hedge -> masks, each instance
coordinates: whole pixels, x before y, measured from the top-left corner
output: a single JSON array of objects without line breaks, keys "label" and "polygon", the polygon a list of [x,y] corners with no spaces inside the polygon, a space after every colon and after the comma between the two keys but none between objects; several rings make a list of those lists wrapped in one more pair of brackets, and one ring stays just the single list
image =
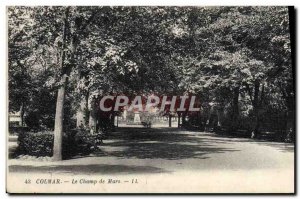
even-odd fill
[{"label": "hedge", "polygon": [[[24,132],[19,134],[18,141],[18,147],[16,151],[16,155],[29,155],[38,157],[45,156],[53,156],[53,141],[54,139],[53,132],[36,132],[38,133],[30,132]],[[92,135],[86,132],[82,131],[73,131],[63,135],[63,145],[62,150],[63,150],[62,154],[64,159],[69,158],[76,155],[86,155],[91,153],[97,149],[97,145],[101,144],[101,138],[97,135]]]}]

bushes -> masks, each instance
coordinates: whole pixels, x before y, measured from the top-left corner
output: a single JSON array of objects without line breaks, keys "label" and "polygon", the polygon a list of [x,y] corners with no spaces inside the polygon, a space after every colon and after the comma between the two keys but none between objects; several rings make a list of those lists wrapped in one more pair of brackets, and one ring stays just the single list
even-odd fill
[{"label": "bushes", "polygon": [[23,154],[35,156],[52,156],[53,152],[52,153],[53,143],[53,133],[47,132],[40,132],[36,133],[28,132],[22,132],[21,134],[20,132],[18,139],[18,143],[17,154],[19,155]]},{"label": "bushes", "polygon": [[37,130],[38,128],[39,130],[40,124],[40,117],[41,117],[39,113],[36,111],[29,111],[24,117],[26,125],[31,129]]},{"label": "bushes", "polygon": [[91,153],[98,149],[96,147],[102,143],[102,138],[98,135],[91,135],[88,131],[82,130],[72,130],[74,131],[70,131],[70,133],[65,136],[63,142],[63,157],[70,157],[76,155],[86,155]]},{"label": "bushes", "polygon": [[[28,155],[40,157],[43,156],[53,156],[53,141],[54,139],[53,132],[38,132],[36,133],[30,132],[19,133],[18,142],[18,147],[16,151],[16,155]],[[86,155],[91,153],[97,149],[97,145],[101,144],[101,138],[96,135],[91,135],[84,131],[79,131],[75,130],[69,132],[64,135],[63,140],[63,159],[69,158],[76,155]]]}]

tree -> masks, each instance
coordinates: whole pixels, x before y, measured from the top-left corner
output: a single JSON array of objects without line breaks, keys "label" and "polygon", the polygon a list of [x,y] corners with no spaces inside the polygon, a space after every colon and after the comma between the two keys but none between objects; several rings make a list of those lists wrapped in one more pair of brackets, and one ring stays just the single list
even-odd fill
[{"label": "tree", "polygon": [[[214,124],[227,126],[230,132],[243,128],[253,132],[253,137],[258,137],[261,130],[273,121],[265,119],[271,111],[273,116],[280,117],[285,121],[285,135],[293,134],[294,109],[295,97],[290,45],[288,10],[286,7],[92,7],[8,7],[9,23],[9,105],[10,111],[20,110],[26,116],[38,114],[43,121],[36,123],[37,126],[45,125],[50,128],[54,128],[55,135],[54,148],[54,160],[61,160],[62,135],[67,129],[63,123],[71,118],[74,111],[78,111],[78,125],[94,128],[96,123],[96,114],[93,101],[93,97],[119,93],[133,96],[139,94],[178,95],[189,93],[201,98],[202,120],[198,113],[192,116],[201,126],[210,115],[216,115],[217,120]],[[53,108],[55,104],[50,102],[56,97],[56,109],[54,114]],[[281,117],[281,112],[285,112],[286,118]],[[109,118],[117,113],[111,112]],[[181,113],[184,118],[186,113]]]}]

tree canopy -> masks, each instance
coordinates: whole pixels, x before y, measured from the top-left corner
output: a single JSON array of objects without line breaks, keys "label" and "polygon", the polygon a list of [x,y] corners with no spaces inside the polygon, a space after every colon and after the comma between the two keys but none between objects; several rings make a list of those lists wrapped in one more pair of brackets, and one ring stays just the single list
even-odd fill
[{"label": "tree canopy", "polygon": [[[57,95],[57,91],[66,83],[66,103],[71,110],[63,117],[72,118],[72,111],[76,111],[83,98],[90,99],[92,95],[112,93],[124,93],[131,95],[142,93],[173,94],[191,93],[199,97],[203,107],[215,107],[226,116],[218,118],[224,122],[231,120],[239,121],[249,118],[254,121],[253,128],[256,133],[261,126],[260,121],[265,114],[281,115],[283,111],[290,120],[294,120],[294,103],[295,95],[291,54],[289,9],[285,7],[100,7],[91,6],[81,7],[32,7],[16,6],[8,8],[8,45],[9,83],[9,111],[17,111],[23,105],[28,116],[38,114],[41,119],[40,125],[48,123],[47,127],[53,128]],[[233,129],[240,128],[237,123],[228,125]],[[286,130],[294,127],[287,125]],[[62,81],[65,75],[66,80]]]}]

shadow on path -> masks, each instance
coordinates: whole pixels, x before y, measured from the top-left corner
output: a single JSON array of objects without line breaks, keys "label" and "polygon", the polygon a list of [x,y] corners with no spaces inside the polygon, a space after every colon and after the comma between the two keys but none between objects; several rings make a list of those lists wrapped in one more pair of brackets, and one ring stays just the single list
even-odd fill
[{"label": "shadow on path", "polygon": [[257,139],[245,138],[241,138],[233,136],[227,135],[223,135],[211,133],[209,138],[203,138],[203,139],[208,141],[223,144],[221,143],[240,142],[244,142],[251,143],[259,145],[272,147],[282,152],[294,152],[294,143],[288,143],[282,142],[272,141]]},{"label": "shadow on path", "polygon": [[119,128],[117,132],[113,133],[109,138],[109,142],[104,141],[102,148],[104,150],[108,150],[106,155],[124,158],[151,159],[163,159],[174,160],[192,158],[196,158],[205,159],[209,157],[205,156],[214,153],[225,153],[239,151],[229,147],[218,147],[210,140],[199,137],[197,131],[195,134],[187,133],[177,128],[154,128],[150,129],[140,128]]},{"label": "shadow on path", "polygon": [[[17,173],[56,173],[79,174],[138,174],[147,173],[151,174],[160,173],[169,173],[182,169],[186,170],[191,169],[203,170],[204,169],[236,169],[273,168],[275,164],[279,168],[286,167],[285,162],[281,163],[282,154],[277,154],[275,150],[286,152],[293,152],[294,146],[290,144],[262,141],[245,138],[240,138],[220,136],[213,133],[203,132],[192,132],[183,130],[176,128],[147,128],[119,128],[107,138],[100,147],[100,151],[88,156],[78,156],[66,161],[58,162],[49,165],[33,164],[21,165],[17,162],[13,165],[9,165],[9,171]],[[267,148],[268,154],[263,153]],[[279,155],[274,158],[273,153]],[[289,158],[289,155],[283,156]],[[218,156],[215,154],[223,154]]]}]

